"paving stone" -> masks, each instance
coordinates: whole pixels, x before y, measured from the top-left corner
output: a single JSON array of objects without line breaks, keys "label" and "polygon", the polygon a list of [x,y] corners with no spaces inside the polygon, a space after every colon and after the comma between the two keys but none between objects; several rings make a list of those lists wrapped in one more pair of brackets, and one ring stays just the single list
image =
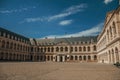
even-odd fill
[{"label": "paving stone", "polygon": [[106,64],[90,63],[79,63],[75,62],[75,63],[70,62],[66,63],[48,62],[44,63],[46,62],[26,62],[16,63],[12,63],[8,62],[10,63],[0,63],[0,80],[120,80],[120,69],[110,64]]}]

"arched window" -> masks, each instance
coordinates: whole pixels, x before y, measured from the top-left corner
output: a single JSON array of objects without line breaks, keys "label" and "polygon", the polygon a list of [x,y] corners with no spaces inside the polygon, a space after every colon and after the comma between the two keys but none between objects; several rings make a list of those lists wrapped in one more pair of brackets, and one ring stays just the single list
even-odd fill
[{"label": "arched window", "polygon": [[86,51],[86,47],[83,47],[83,51]]},{"label": "arched window", "polygon": [[68,51],[68,47],[65,47],[65,51]]},{"label": "arched window", "polygon": [[6,47],[7,48],[9,48],[9,42],[7,42]]},{"label": "arched window", "polygon": [[109,31],[107,29],[107,37],[109,41]]},{"label": "arched window", "polygon": [[77,52],[77,47],[75,47],[75,51]]},{"label": "arched window", "polygon": [[68,59],[70,58],[65,55],[65,61]]},{"label": "arched window", "polygon": [[50,56],[48,56],[47,58],[48,62],[50,60]]},{"label": "arched window", "polygon": [[[33,52],[33,47],[31,47],[31,52]],[[22,49],[22,48],[21,47],[21,49]]]},{"label": "arched window", "polygon": [[10,49],[14,48],[13,47],[13,43],[11,41],[10,45]]},{"label": "arched window", "polygon": [[53,56],[51,56],[51,61],[53,61]]},{"label": "arched window", "polygon": [[88,60],[91,60],[91,56],[88,56]]},{"label": "arched window", "polygon": [[79,56],[79,60],[82,60],[82,56]]},{"label": "arched window", "polygon": [[22,50],[22,45],[20,45],[20,50]]},{"label": "arched window", "polygon": [[73,51],[73,47],[71,47],[70,49],[71,53]]},{"label": "arched window", "polygon": [[2,48],[5,48],[5,41],[3,39],[2,44]]},{"label": "arched window", "polygon": [[119,62],[120,56],[119,58],[118,48],[116,46],[115,51],[116,57],[116,61]]},{"label": "arched window", "polygon": [[2,60],[3,56],[3,52],[0,52],[0,60]]},{"label": "arched window", "polygon": [[59,47],[56,47],[56,52],[60,51],[59,50]]},{"label": "arched window", "polygon": [[48,47],[48,52],[50,52],[50,47]]},{"label": "arched window", "polygon": [[17,46],[17,50],[19,50],[19,43]]},{"label": "arched window", "polygon": [[110,26],[110,35],[112,38],[112,28]]},{"label": "arched window", "polygon": [[16,50],[16,42],[14,45],[14,49]]},{"label": "arched window", "polygon": [[41,48],[41,52],[43,52],[43,48]]},{"label": "arched window", "polygon": [[[25,51],[27,51],[27,46],[25,46]],[[36,47],[37,51],[37,53],[39,49]],[[18,50],[19,50],[19,49],[18,48]]]},{"label": "arched window", "polygon": [[[29,52],[29,47],[27,47],[27,52]],[[21,46],[20,45],[20,47],[21,47]],[[39,48],[39,47],[38,46],[38,48]],[[40,52],[40,49],[39,50]]]},{"label": "arched window", "polygon": [[[37,47],[37,52],[39,52],[39,47]],[[26,45],[26,49],[27,51],[27,47]]]},{"label": "arched window", "polygon": [[88,51],[90,51],[90,47],[88,45]]},{"label": "arched window", "polygon": [[54,50],[53,46],[51,49],[51,52],[55,51]]},{"label": "arched window", "polygon": [[77,60],[77,56],[75,56],[75,60]]},{"label": "arched window", "polygon": [[44,52],[46,52],[46,47],[44,47]]},{"label": "arched window", "polygon": [[86,60],[86,56],[83,56],[83,59]]},{"label": "arched window", "polygon": [[60,47],[60,51],[63,52],[63,47]]},{"label": "arched window", "polygon": [[[25,51],[25,44],[23,47],[23,51]],[[34,50],[36,51],[35,48]]]},{"label": "arched window", "polygon": [[96,50],[96,46],[94,44],[93,49],[95,52]]},{"label": "arched window", "polygon": [[70,59],[71,60],[73,60],[73,56],[71,54]]},{"label": "arched window", "polygon": [[113,32],[116,36],[116,29],[115,22],[113,22]]},{"label": "arched window", "polygon": [[82,47],[79,47],[79,51],[82,51]]},{"label": "arched window", "polygon": [[94,60],[97,60],[97,56],[95,54],[94,56]]}]

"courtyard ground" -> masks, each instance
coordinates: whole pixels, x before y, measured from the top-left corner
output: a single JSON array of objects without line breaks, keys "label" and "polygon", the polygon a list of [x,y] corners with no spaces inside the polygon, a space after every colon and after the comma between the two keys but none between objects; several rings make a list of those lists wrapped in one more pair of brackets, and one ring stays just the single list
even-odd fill
[{"label": "courtyard ground", "polygon": [[72,62],[64,63],[48,62],[17,62],[19,63],[15,62],[1,62],[0,65],[0,80],[120,80],[120,69],[115,67],[115,66],[108,64],[89,63],[70,63]]}]

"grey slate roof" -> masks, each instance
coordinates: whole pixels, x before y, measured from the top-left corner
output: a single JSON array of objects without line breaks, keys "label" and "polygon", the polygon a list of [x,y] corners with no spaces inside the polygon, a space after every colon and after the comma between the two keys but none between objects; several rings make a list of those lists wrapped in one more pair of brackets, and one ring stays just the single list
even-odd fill
[{"label": "grey slate roof", "polygon": [[76,42],[89,42],[94,41],[92,42],[97,42],[97,36],[88,36],[84,37],[86,36],[79,37],[75,37],[63,38],[57,38],[51,39],[47,38],[43,39],[36,39],[30,38],[30,39],[16,33],[10,31],[2,28],[0,26],[0,31],[3,32],[8,33],[6,34],[11,34],[11,35],[19,37],[27,40],[28,41],[30,41],[31,45],[52,45],[62,42],[70,44]]},{"label": "grey slate roof", "polygon": [[4,31],[6,34],[10,34],[14,36],[19,37],[28,41],[29,41],[29,38],[23,36],[13,32],[8,30],[1,27],[0,26],[0,30],[3,34]]},{"label": "grey slate roof", "polygon": [[[60,42],[62,42],[70,44],[76,42],[91,42],[92,41],[96,43],[97,41],[97,36],[85,36],[87,37],[84,36],[82,37],[77,37],[63,38],[57,38],[51,39],[47,38],[43,39],[35,39],[36,43],[36,45],[52,45],[56,44]],[[35,44],[34,43],[34,45],[35,45]]]}]

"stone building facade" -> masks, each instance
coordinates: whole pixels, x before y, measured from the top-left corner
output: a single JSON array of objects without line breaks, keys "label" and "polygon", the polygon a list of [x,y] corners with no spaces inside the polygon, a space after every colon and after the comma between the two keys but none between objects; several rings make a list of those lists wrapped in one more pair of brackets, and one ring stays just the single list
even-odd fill
[{"label": "stone building facade", "polygon": [[78,37],[63,38],[59,38],[49,39],[48,38],[42,39],[35,39],[31,38],[31,39],[28,38],[15,33],[5,29],[1,28],[0,29],[0,61],[45,61],[64,62],[69,62],[73,61],[82,62],[90,62],[109,63],[113,63],[120,62],[120,7],[119,7],[115,10],[107,13],[106,18],[102,32],[97,36]]},{"label": "stone building facade", "polygon": [[0,28],[0,61],[47,61],[64,62],[73,61],[90,62],[97,61],[96,42],[97,42],[96,39],[98,38],[94,37],[79,37],[63,38],[47,39],[30,39],[12,32],[2,28]]},{"label": "stone building facade", "polygon": [[119,7],[115,10],[107,13],[106,18],[103,29],[100,35],[98,36],[97,47],[98,58],[98,62],[103,63],[113,63],[120,62],[120,7]]},{"label": "stone building facade", "polygon": [[[42,61],[40,60],[47,61],[62,62],[78,61],[81,62],[93,62],[97,61],[96,42],[96,37],[73,37],[69,38],[63,38],[47,39],[48,38],[44,39],[31,39],[31,42],[33,46],[34,60],[37,60]],[[36,55],[36,47],[37,49],[41,54],[42,55]]]},{"label": "stone building facade", "polygon": [[2,28],[0,28],[0,61],[29,61],[30,59],[30,54],[29,56],[30,50],[30,43],[28,38],[22,36],[7,30]]}]

